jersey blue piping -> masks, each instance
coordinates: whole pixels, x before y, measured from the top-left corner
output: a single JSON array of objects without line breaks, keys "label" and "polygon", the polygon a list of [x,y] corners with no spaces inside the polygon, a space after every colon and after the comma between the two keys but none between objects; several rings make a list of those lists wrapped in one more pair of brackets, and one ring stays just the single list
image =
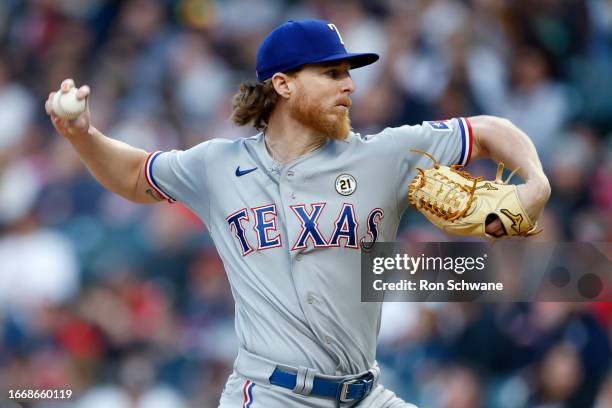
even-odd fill
[{"label": "jersey blue piping", "polygon": [[162,189],[160,187],[156,181],[155,180],[153,174],[153,164],[155,160],[158,156],[162,154],[162,152],[157,152],[151,157],[149,165],[149,174],[150,178],[154,185],[158,190],[166,195],[170,200],[175,201],[177,201],[168,194]]}]

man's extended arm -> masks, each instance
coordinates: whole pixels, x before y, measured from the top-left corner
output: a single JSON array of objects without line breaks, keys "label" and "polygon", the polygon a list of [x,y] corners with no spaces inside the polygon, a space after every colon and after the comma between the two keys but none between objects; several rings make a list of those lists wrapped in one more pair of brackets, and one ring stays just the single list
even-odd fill
[{"label": "man's extended arm", "polygon": [[[544,172],[536,150],[528,136],[507,119],[491,116],[476,116],[469,118],[473,133],[472,159],[488,157],[496,161],[501,161],[508,167],[512,169],[519,168],[518,173],[524,180],[526,184],[518,185],[518,191],[519,197],[531,219],[537,220],[550,196],[551,190],[549,182]],[[486,231],[494,230],[493,226],[489,226]],[[494,226],[501,228],[501,223]]]},{"label": "man's extended arm", "polygon": [[[50,116],[53,124],[57,131],[69,141],[90,172],[101,185],[128,200],[139,203],[153,203],[163,199],[149,186],[143,173],[147,154],[144,150],[135,148],[127,144],[107,137],[91,125],[89,108],[76,119],[70,121],[61,119],[53,113],[52,108],[53,93],[51,93],[45,105],[45,109]],[[88,86],[84,86],[78,89],[77,95],[78,99],[87,99],[90,91]],[[71,79],[66,79],[61,86],[61,92],[67,92],[75,85]]]}]

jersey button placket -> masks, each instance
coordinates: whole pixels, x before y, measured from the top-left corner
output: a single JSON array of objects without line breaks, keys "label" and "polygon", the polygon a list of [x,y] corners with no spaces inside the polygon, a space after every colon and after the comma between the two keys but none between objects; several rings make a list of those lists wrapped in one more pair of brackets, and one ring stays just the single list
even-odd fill
[{"label": "jersey button placket", "polygon": [[[286,177],[288,182],[290,182],[294,179],[295,175],[295,172],[292,170],[288,170],[286,173]],[[296,195],[294,191],[290,192],[290,196],[291,200],[295,200],[296,199]]]}]

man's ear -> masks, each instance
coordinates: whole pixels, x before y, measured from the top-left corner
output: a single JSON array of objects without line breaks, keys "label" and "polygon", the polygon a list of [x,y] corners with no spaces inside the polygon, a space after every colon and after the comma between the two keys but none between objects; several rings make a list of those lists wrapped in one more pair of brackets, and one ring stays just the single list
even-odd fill
[{"label": "man's ear", "polygon": [[272,78],[272,83],[274,88],[279,95],[284,98],[288,99],[295,89],[295,83],[294,85],[295,78],[284,73],[275,73]]}]

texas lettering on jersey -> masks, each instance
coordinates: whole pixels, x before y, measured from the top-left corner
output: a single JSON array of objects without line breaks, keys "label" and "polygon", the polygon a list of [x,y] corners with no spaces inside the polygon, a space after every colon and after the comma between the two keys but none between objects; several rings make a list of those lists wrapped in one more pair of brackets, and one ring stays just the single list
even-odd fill
[{"label": "texas lettering on jersey", "polygon": [[[301,224],[301,232],[290,241],[292,251],[308,248],[309,243],[316,248],[335,247],[341,247],[355,249],[363,248],[369,250],[378,238],[378,225],[384,216],[384,212],[380,207],[371,210],[366,220],[366,231],[364,236],[358,238],[358,229],[359,225],[354,206],[349,203],[344,203],[334,223],[331,236],[325,237],[321,231],[319,219],[325,208],[326,203],[321,203],[301,204],[290,206],[291,212]],[[249,209],[243,208],[227,216],[226,220],[237,241],[244,256],[254,252],[283,246],[283,236],[277,229],[277,211],[275,203]],[[250,242],[246,235],[246,229],[250,226],[256,233],[256,242]]]}]

